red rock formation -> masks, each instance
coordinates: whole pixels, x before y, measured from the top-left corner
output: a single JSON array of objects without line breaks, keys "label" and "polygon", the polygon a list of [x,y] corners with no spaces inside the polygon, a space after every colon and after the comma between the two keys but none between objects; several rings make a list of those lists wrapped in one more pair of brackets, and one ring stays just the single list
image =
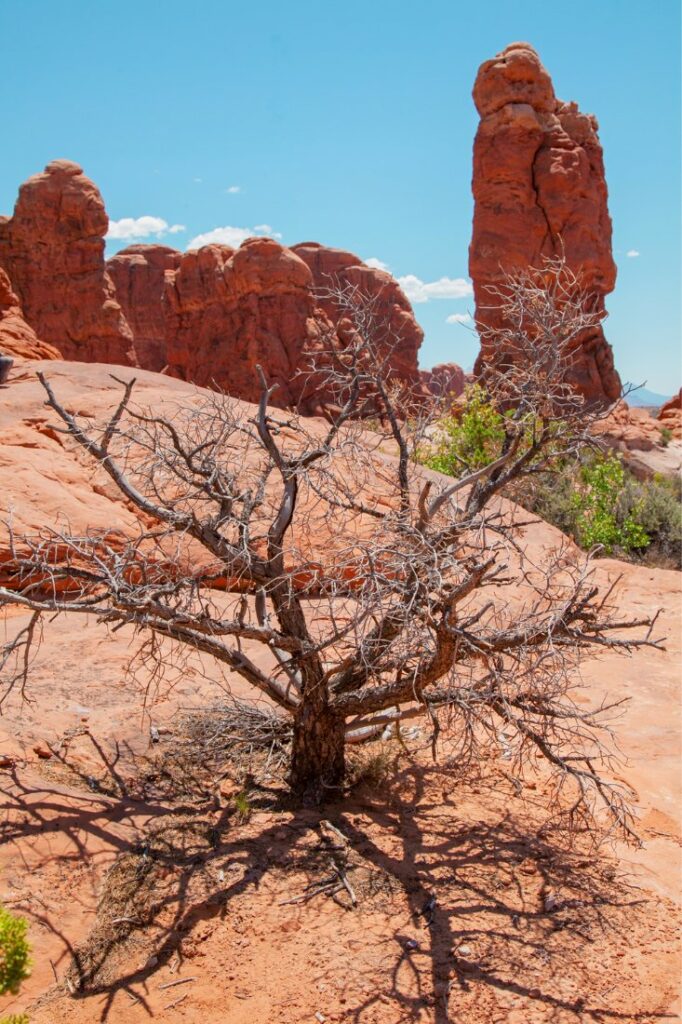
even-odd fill
[{"label": "red rock formation", "polygon": [[428,389],[430,393],[438,397],[443,397],[447,396],[458,397],[463,394],[466,382],[465,374],[461,367],[453,363],[437,364],[431,370],[424,370],[420,372],[421,379]]},{"label": "red rock formation", "polygon": [[9,278],[4,270],[0,267],[0,355],[5,354],[28,359],[62,359],[61,353],[54,347],[40,340],[24,318],[17,296],[12,289]]},{"label": "red rock formation", "polygon": [[338,325],[344,314],[333,297],[324,293],[331,288],[348,286],[356,287],[359,294],[373,301],[373,308],[376,312],[380,345],[391,351],[392,368],[396,377],[412,385],[419,384],[418,352],[423,339],[423,331],[416,321],[410,304],[396,280],[388,272],[369,267],[353,254],[342,250],[325,247],[312,241],[292,246],[292,251],[304,261],[311,271],[316,292],[316,303],[327,315],[333,323]]},{"label": "red rock formation", "polygon": [[168,366],[169,374],[202,385],[215,383],[233,396],[253,401],[260,393],[256,365],[262,365],[269,380],[280,385],[272,400],[279,405],[298,405],[303,412],[321,412],[331,396],[319,393],[319,379],[305,378],[312,352],[332,344],[343,344],[342,311],[330,300],[317,296],[317,288],[329,283],[330,273],[341,284],[357,285],[361,293],[375,301],[379,320],[386,323],[385,339],[395,376],[420,389],[417,355],[423,335],[399,286],[389,274],[367,267],[355,255],[306,243],[291,251],[269,238],[251,238],[236,251],[221,245],[183,254],[161,245],[135,245],[123,250],[105,264],[103,254],[108,221],[100,194],[76,164],[57,160],[21,186],[13,218],[0,221],[0,265],[5,267],[23,308],[25,321],[41,339],[58,346],[66,359],[133,364],[158,371]]},{"label": "red rock formation", "polygon": [[669,430],[674,438],[678,440],[682,440],[682,387],[680,391],[661,407],[658,414],[658,420],[661,427]]},{"label": "red rock formation", "polygon": [[[481,118],[474,145],[473,190],[475,204],[472,242],[469,253],[469,269],[474,285],[477,320],[488,326],[499,326],[499,313],[485,308],[491,301],[486,289],[501,282],[502,273],[540,266],[542,258],[564,253],[568,266],[580,275],[583,287],[594,295],[598,311],[604,311],[604,298],[615,286],[616,270],[611,251],[611,230],[602,152],[595,117],[581,113],[575,104],[557,101],[550,78],[533,48],[528,43],[514,43],[480,67],[472,95]],[[577,339],[572,358],[573,384],[590,400],[613,401],[619,396],[621,387],[611,349],[600,326]],[[484,343],[475,368],[477,373],[507,355]]]},{"label": "red rock formation", "polygon": [[13,217],[0,221],[0,263],[5,269],[20,300],[26,320],[41,339],[56,347],[69,359],[118,363],[129,362],[132,333],[115,298],[114,287],[104,268],[104,238],[109,224],[101,195],[77,164],[57,159],[21,186]]},{"label": "red rock formation", "polygon": [[163,302],[166,272],[173,272],[181,265],[182,253],[166,246],[137,244],[121,250],[106,263],[107,270],[115,286],[117,299],[133,332],[135,360],[140,367],[155,371],[161,371],[168,363],[166,310]]},{"label": "red rock formation", "polygon": [[[167,352],[169,371],[182,379],[204,386],[214,382],[233,396],[256,402],[261,391],[255,366],[262,365],[269,381],[279,385],[272,402],[279,405],[296,405],[304,390],[304,380],[295,374],[306,365],[304,350],[317,346],[322,330],[329,331],[330,326],[315,305],[311,274],[305,262],[290,250],[270,238],[252,238],[235,251],[228,246],[210,245],[184,254],[177,270],[166,278]],[[315,406],[312,396],[306,407]]]}]

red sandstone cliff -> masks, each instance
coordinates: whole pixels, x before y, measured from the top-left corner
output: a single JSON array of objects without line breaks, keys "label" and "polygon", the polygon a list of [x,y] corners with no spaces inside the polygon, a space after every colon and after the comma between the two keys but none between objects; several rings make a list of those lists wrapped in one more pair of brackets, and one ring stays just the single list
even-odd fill
[{"label": "red sandstone cliff", "polygon": [[165,288],[167,360],[171,374],[203,386],[215,383],[231,395],[256,402],[261,390],[255,366],[261,364],[269,381],[279,385],[272,401],[279,406],[298,403],[305,382],[295,374],[306,366],[305,350],[315,346],[323,330],[329,330],[315,306],[311,274],[306,264],[295,253],[269,238],[252,238],[235,251],[228,246],[210,245],[184,254],[175,273],[167,275]]},{"label": "red sandstone cliff", "polygon": [[420,371],[421,380],[426,386],[431,394],[441,398],[450,396],[454,398],[458,397],[464,393],[466,382],[466,375],[461,367],[453,363],[437,364],[432,369]]},{"label": "red sandstone cliff", "polygon": [[132,333],[115,298],[114,286],[105,270],[104,243],[108,220],[100,193],[76,163],[57,159],[21,186],[13,217],[0,219],[0,264],[7,272],[20,301],[25,319],[40,339],[58,348],[66,358],[114,363],[127,363],[132,345]]},{"label": "red sandstone cliff", "polygon": [[61,353],[54,347],[40,340],[25,319],[17,297],[12,288],[9,278],[4,270],[0,267],[0,355],[4,354],[30,359],[62,359]]},{"label": "red sandstone cliff", "polygon": [[[594,116],[581,113],[575,104],[558,101],[549,76],[534,49],[528,43],[514,43],[480,67],[472,94],[481,119],[474,144],[473,175],[474,219],[468,266],[474,286],[477,322],[497,327],[496,312],[485,308],[491,301],[486,288],[500,283],[502,273],[540,265],[542,258],[564,253],[568,266],[581,276],[582,285],[594,295],[598,310],[604,310],[604,297],[615,288],[616,268],[611,253],[611,229],[602,152]],[[572,381],[588,400],[613,401],[619,396],[621,387],[610,347],[600,326],[578,338],[572,356]],[[484,343],[475,368],[478,375],[489,364],[506,356]]]},{"label": "red sandstone cliff", "polygon": [[377,344],[391,355],[392,370],[397,378],[412,385],[419,383],[418,354],[423,338],[423,331],[416,321],[410,304],[396,280],[388,272],[368,266],[352,253],[323,246],[312,241],[292,246],[292,251],[304,261],[311,271],[316,295],[316,303],[336,326],[344,317],[344,312],[332,295],[327,294],[330,290],[349,287],[355,290],[362,299],[370,300],[377,327]]},{"label": "red sandstone cliff", "polygon": [[[401,288],[390,274],[368,267],[353,254],[306,242],[290,250],[269,238],[250,238],[238,250],[216,245],[185,254],[161,245],[132,245],[104,263],[104,239],[109,223],[100,193],[77,164],[56,160],[21,186],[13,217],[0,219],[0,266],[7,270],[14,335],[23,310],[22,332],[58,348],[66,359],[130,364],[170,374],[203,386],[214,383],[235,397],[255,401],[260,388],[255,366],[261,364],[269,380],[280,385],[272,398],[276,405],[297,405],[303,412],[321,412],[332,396],[319,391],[319,379],[308,374],[312,353],[341,344],[349,325],[337,303],[323,292],[330,284],[355,287],[360,295],[373,301],[381,336],[375,339],[389,354],[392,373],[416,392],[428,393],[419,376],[417,359],[423,333]],[[3,320],[9,323],[9,298]],[[48,356],[52,349],[34,353]]]},{"label": "red sandstone cliff", "polygon": [[167,341],[168,329],[164,299],[166,273],[175,271],[181,264],[182,254],[174,249],[158,244],[136,244],[123,249],[108,261],[106,267],[116,289],[116,297],[133,332],[135,360],[140,367],[158,372],[168,364]]}]

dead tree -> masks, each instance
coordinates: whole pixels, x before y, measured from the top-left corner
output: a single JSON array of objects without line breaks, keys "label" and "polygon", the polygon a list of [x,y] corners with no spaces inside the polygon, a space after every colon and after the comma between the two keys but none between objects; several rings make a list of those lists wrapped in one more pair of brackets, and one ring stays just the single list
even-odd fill
[{"label": "dead tree", "polygon": [[[262,397],[257,408],[205,391],[172,415],[134,406],[134,380],[123,382],[121,400],[105,425],[85,424],[61,402],[44,373],[38,375],[63,432],[107,473],[142,524],[136,537],[52,530],[38,537],[11,537],[14,577],[0,593],[0,604],[20,604],[33,613],[29,624],[3,649],[6,689],[24,684],[43,615],[93,615],[113,629],[129,624],[144,638],[147,657],[162,664],[172,649],[187,648],[228,668],[294,721],[289,785],[302,798],[320,800],[338,793],[344,779],[346,744],[373,737],[393,723],[424,714],[435,729],[446,715],[462,759],[477,759],[486,744],[503,752],[511,771],[542,759],[575,791],[574,809],[590,807],[599,796],[620,826],[629,827],[623,800],[609,773],[608,751],[601,739],[614,705],[587,711],[570,696],[581,657],[602,648],[624,651],[658,644],[649,619],[626,621],[594,584],[592,563],[566,544],[538,565],[526,553],[518,510],[501,496],[509,484],[576,453],[588,442],[594,417],[566,381],[572,343],[592,315],[561,265],[551,265],[538,277],[510,278],[504,291],[506,343],[519,357],[486,382],[491,395],[507,413],[500,456],[485,468],[446,479],[423,468],[415,456],[438,425],[391,376],[391,353],[375,305],[350,287],[336,289],[335,300],[346,316],[343,345],[336,335],[314,361],[315,379],[337,398],[329,424],[268,408],[272,390],[261,370]],[[366,429],[361,415],[379,407],[384,430]]]}]

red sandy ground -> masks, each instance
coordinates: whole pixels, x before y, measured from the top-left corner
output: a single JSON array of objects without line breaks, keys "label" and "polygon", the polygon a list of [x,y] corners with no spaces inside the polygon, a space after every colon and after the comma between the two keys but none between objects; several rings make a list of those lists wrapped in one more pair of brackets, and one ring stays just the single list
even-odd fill
[{"label": "red sandy ground", "polygon": [[[435,1024],[646,1022],[678,1020],[680,831],[679,804],[680,574],[602,561],[601,580],[624,574],[616,592],[624,613],[638,615],[663,607],[661,628],[669,637],[666,652],[641,651],[628,658],[607,654],[585,665],[584,693],[592,701],[605,693],[632,698],[616,728],[628,764],[623,776],[636,792],[644,849],[569,847],[548,816],[543,778],[532,779],[518,795],[501,761],[488,761],[478,777],[464,776],[445,760],[435,766],[424,749],[400,758],[395,779],[323,811],[347,837],[373,883],[354,911],[321,896],[303,904],[285,904],[311,880],[319,814],[284,809],[264,793],[248,823],[240,824],[230,809],[200,811],[216,830],[214,844],[170,855],[155,868],[163,904],[152,926],[134,933],[108,960],[98,989],[73,998],[62,983],[73,951],[92,932],[105,873],[139,838],[172,822],[171,809],[162,799],[109,796],[91,789],[82,776],[132,778],[149,752],[149,718],[142,720],[140,685],[124,677],[130,636],[107,637],[101,626],[54,622],[33,666],[30,706],[14,699],[0,719],[0,753],[14,762],[0,771],[3,800],[0,899],[29,918],[35,966],[19,997],[0,1000],[0,1013],[28,1010],[32,1024],[135,1024],[149,1019],[190,1024],[328,1021],[379,1024],[419,1021]],[[31,465],[50,441],[40,421],[36,395],[17,401],[11,416],[0,402],[0,441],[30,429],[19,445]],[[153,722],[172,727],[177,710],[220,698],[202,675],[186,672],[166,697],[148,705]],[[31,502],[6,446],[0,445],[0,492],[13,490],[21,522],[31,522]],[[531,543],[550,544],[554,531],[537,527]],[[102,368],[90,366],[74,370],[92,385]],[[33,748],[49,743],[60,755],[40,760]],[[164,380],[145,374],[145,387],[164,389]],[[431,914],[419,914],[431,897],[436,901]],[[22,615],[11,616],[8,629],[21,625]],[[92,490],[93,503],[111,501]]]}]

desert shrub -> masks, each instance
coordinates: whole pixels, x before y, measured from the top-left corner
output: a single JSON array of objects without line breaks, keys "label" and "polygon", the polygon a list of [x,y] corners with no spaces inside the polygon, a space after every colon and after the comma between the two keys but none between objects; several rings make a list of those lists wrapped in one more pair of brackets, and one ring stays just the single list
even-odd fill
[{"label": "desert shrub", "polygon": [[439,424],[439,439],[423,453],[423,462],[431,468],[448,475],[458,475],[464,470],[478,470],[491,463],[499,456],[505,436],[504,417],[492,404],[484,388],[477,384],[466,388],[463,408],[446,416]]},{"label": "desert shrub", "polygon": [[26,919],[12,914],[0,905],[0,995],[8,993],[17,994],[21,984],[30,974],[29,945],[26,937],[27,927]]},{"label": "desert shrub", "polygon": [[672,431],[667,427],[662,427],[660,431],[661,444],[665,447],[669,445],[673,437]]},{"label": "desert shrub", "polygon": [[607,555],[618,549],[628,553],[634,550],[646,548],[651,541],[640,520],[641,504],[639,499],[629,502],[623,502],[626,473],[620,458],[613,454],[605,456],[598,454],[579,466],[573,500],[576,510],[576,538],[583,548],[589,549],[599,544]]},{"label": "desert shrub", "polygon": [[[618,455],[591,452],[571,459],[559,458],[554,466],[507,489],[508,496],[573,538],[586,551],[599,545],[604,553],[644,560],[649,564],[679,567],[682,562],[682,489],[679,481],[658,476],[649,481],[639,481],[625,466]],[[454,476],[482,468],[499,458],[505,441],[505,416],[495,408],[485,390],[478,384],[467,389],[463,406],[439,422],[437,439],[421,453],[422,462],[436,470]],[[525,429],[524,446],[530,444],[534,424],[530,420]]]},{"label": "desert shrub", "polygon": [[619,515],[623,514],[622,510],[637,508],[637,519],[649,538],[649,544],[645,551],[646,559],[649,564],[668,565],[679,568],[682,564],[682,482],[678,477],[670,478],[657,475],[651,480],[639,481],[632,474],[626,473],[625,483],[618,502]]},{"label": "desert shrub", "polygon": [[29,1017],[25,1014],[11,1014],[0,1019],[0,1024],[29,1024]]}]

